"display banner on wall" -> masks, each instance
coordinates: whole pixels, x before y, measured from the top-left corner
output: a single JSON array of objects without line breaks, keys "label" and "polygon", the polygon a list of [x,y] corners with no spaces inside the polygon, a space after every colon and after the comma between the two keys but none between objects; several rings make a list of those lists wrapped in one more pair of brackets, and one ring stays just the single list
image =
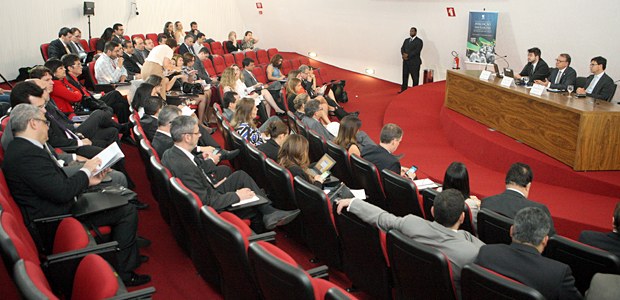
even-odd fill
[{"label": "display banner on wall", "polygon": [[495,52],[497,27],[498,16],[498,12],[469,12],[469,21],[467,45],[466,56],[468,62],[488,64],[494,63],[495,59]]}]

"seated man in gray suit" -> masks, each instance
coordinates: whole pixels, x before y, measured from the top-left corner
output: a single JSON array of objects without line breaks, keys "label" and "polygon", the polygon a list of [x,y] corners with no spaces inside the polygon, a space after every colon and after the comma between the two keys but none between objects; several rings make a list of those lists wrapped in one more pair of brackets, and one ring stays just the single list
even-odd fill
[{"label": "seated man in gray suit", "polygon": [[[191,190],[199,196],[203,203],[218,211],[222,211],[243,200],[250,200],[256,196],[266,198],[266,196],[251,177],[243,171],[238,171],[226,174],[223,169],[217,168],[214,162],[210,159],[202,159],[193,155],[192,151],[196,148],[200,134],[197,119],[189,116],[179,116],[172,121],[171,128],[171,135],[175,145],[164,152],[161,162],[165,166]],[[252,221],[251,228],[255,231],[262,231],[263,225],[268,231],[278,226],[288,224],[301,212],[297,209],[290,211],[284,211],[273,208],[269,202],[247,208],[237,210],[233,212],[241,218],[248,218]]]},{"label": "seated man in gray suit", "polygon": [[618,202],[615,207],[612,218],[612,232],[601,232],[586,230],[581,232],[579,239],[580,242],[608,251],[620,257],[620,235],[619,231],[620,225],[620,202]]},{"label": "seated man in gray suit", "polygon": [[611,101],[612,95],[614,94],[616,87],[612,78],[608,75],[605,72],[607,61],[604,57],[599,56],[592,58],[590,65],[590,71],[593,73],[587,78],[585,86],[577,88],[576,93],[579,94],[585,94],[591,97],[607,101]]},{"label": "seated man in gray suit", "polygon": [[537,84],[545,85],[547,88],[560,90],[561,91],[566,91],[568,85],[575,85],[577,75],[575,70],[570,66],[571,60],[570,54],[562,53],[556,59],[556,68],[552,68],[550,71],[550,75],[547,78],[540,80],[533,81]]},{"label": "seated man in gray suit", "polygon": [[474,261],[478,255],[478,250],[485,244],[465,230],[459,230],[459,226],[463,223],[465,217],[463,208],[464,198],[460,192],[454,189],[447,189],[436,196],[431,212],[435,219],[433,223],[411,214],[404,217],[397,217],[373,205],[358,199],[342,199],[338,201],[337,213],[341,213],[344,208],[368,223],[375,225],[385,231],[396,229],[415,241],[439,250],[447,256],[451,264],[456,291],[460,294],[460,273],[463,266]]}]

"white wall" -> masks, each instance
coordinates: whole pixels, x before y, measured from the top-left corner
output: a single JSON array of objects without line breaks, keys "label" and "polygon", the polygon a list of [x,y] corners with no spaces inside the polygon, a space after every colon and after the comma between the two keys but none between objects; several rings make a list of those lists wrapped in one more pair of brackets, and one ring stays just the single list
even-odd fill
[{"label": "white wall", "polygon": [[[467,35],[468,11],[499,11],[497,43],[496,52],[507,56],[511,66],[519,70],[526,63],[527,49],[534,46],[541,48],[543,58],[553,67],[558,53],[566,52],[572,55],[574,67],[580,76],[587,75],[589,62],[592,57],[600,55],[608,59],[608,74],[617,80],[620,79],[620,18],[616,17],[620,9],[620,0],[585,1],[581,0],[522,0],[518,1],[506,0],[343,0],[316,0],[312,1],[264,0],[263,16],[258,14],[254,1],[236,0],[247,25],[262,40],[260,44],[305,54],[311,51],[319,53],[317,59],[357,72],[363,72],[365,68],[371,67],[377,70],[376,76],[394,82],[401,82],[401,61],[399,50],[412,25],[418,28],[418,34],[424,41],[424,48],[422,53],[423,67],[436,69],[435,80],[445,78],[445,69],[451,67],[452,60],[451,51],[455,50],[464,56]],[[446,7],[455,7],[457,17],[447,18]]]},{"label": "white wall", "polygon": [[[126,34],[130,35],[136,33],[161,33],[166,21],[181,21],[187,31],[191,21],[196,21],[201,29],[206,35],[218,40],[226,39],[230,30],[236,30],[240,31],[244,29],[244,21],[237,7],[237,2],[228,0],[190,0],[176,1],[116,0],[95,0],[95,16],[91,17],[92,37],[99,37],[105,28],[109,27],[118,22],[124,24]],[[48,42],[56,38],[59,30],[63,26],[80,28],[82,32],[82,37],[88,40],[88,28],[87,17],[82,15],[83,0],[23,0],[21,1],[4,1],[2,5],[2,11],[0,19],[0,26],[5,34],[0,52],[0,72],[10,80],[16,78],[18,67],[29,66],[43,63],[39,48],[40,44]],[[131,6],[131,2],[137,2],[139,16],[134,15],[135,9]]]}]

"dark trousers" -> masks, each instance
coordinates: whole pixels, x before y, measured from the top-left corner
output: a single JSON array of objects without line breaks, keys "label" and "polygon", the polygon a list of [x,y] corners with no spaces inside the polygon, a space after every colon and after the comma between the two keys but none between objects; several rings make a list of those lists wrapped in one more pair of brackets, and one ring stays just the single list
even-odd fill
[{"label": "dark trousers", "polygon": [[216,148],[222,148],[214,139],[211,135],[211,134],[207,132],[205,127],[201,126],[199,126],[199,130],[201,134],[201,137],[199,138],[198,145],[201,146],[210,146]]},{"label": "dark trousers", "polygon": [[407,61],[403,61],[403,69],[402,73],[403,79],[401,89],[402,92],[408,88],[408,84],[409,76],[411,76],[413,82],[412,86],[416,86],[420,83],[419,82],[420,64],[408,64]]},{"label": "dark trousers", "polygon": [[115,90],[105,94],[101,99],[105,103],[112,108],[118,119],[121,124],[127,123],[129,120],[130,111],[129,110],[129,104],[127,100],[119,92]]},{"label": "dark trousers", "polygon": [[138,215],[134,205],[129,204],[120,207],[84,217],[79,220],[88,225],[97,227],[102,226],[111,226],[112,230],[112,239],[118,242],[120,250],[117,255],[118,261],[118,268],[116,269],[123,280],[130,279],[130,274],[139,264],[139,253],[136,242],[138,223]]},{"label": "dark trousers", "polygon": [[110,113],[102,110],[95,110],[82,124],[76,128],[75,132],[80,133],[92,141],[94,146],[105,148],[113,142],[118,141],[118,125],[110,118],[112,117]]}]

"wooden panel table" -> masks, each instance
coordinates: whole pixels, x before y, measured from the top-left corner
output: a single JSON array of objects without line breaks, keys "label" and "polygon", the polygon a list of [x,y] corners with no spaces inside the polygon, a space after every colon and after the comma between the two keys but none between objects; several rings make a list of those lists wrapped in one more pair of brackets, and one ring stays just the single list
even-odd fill
[{"label": "wooden panel table", "polygon": [[445,106],[526,144],[580,171],[593,170],[620,170],[620,105],[590,98],[570,98],[565,94],[544,92],[542,96],[529,95],[529,90],[522,86],[506,88],[500,85],[501,79],[493,77],[487,81],[478,79],[481,71],[456,71],[448,70],[446,90]]}]

